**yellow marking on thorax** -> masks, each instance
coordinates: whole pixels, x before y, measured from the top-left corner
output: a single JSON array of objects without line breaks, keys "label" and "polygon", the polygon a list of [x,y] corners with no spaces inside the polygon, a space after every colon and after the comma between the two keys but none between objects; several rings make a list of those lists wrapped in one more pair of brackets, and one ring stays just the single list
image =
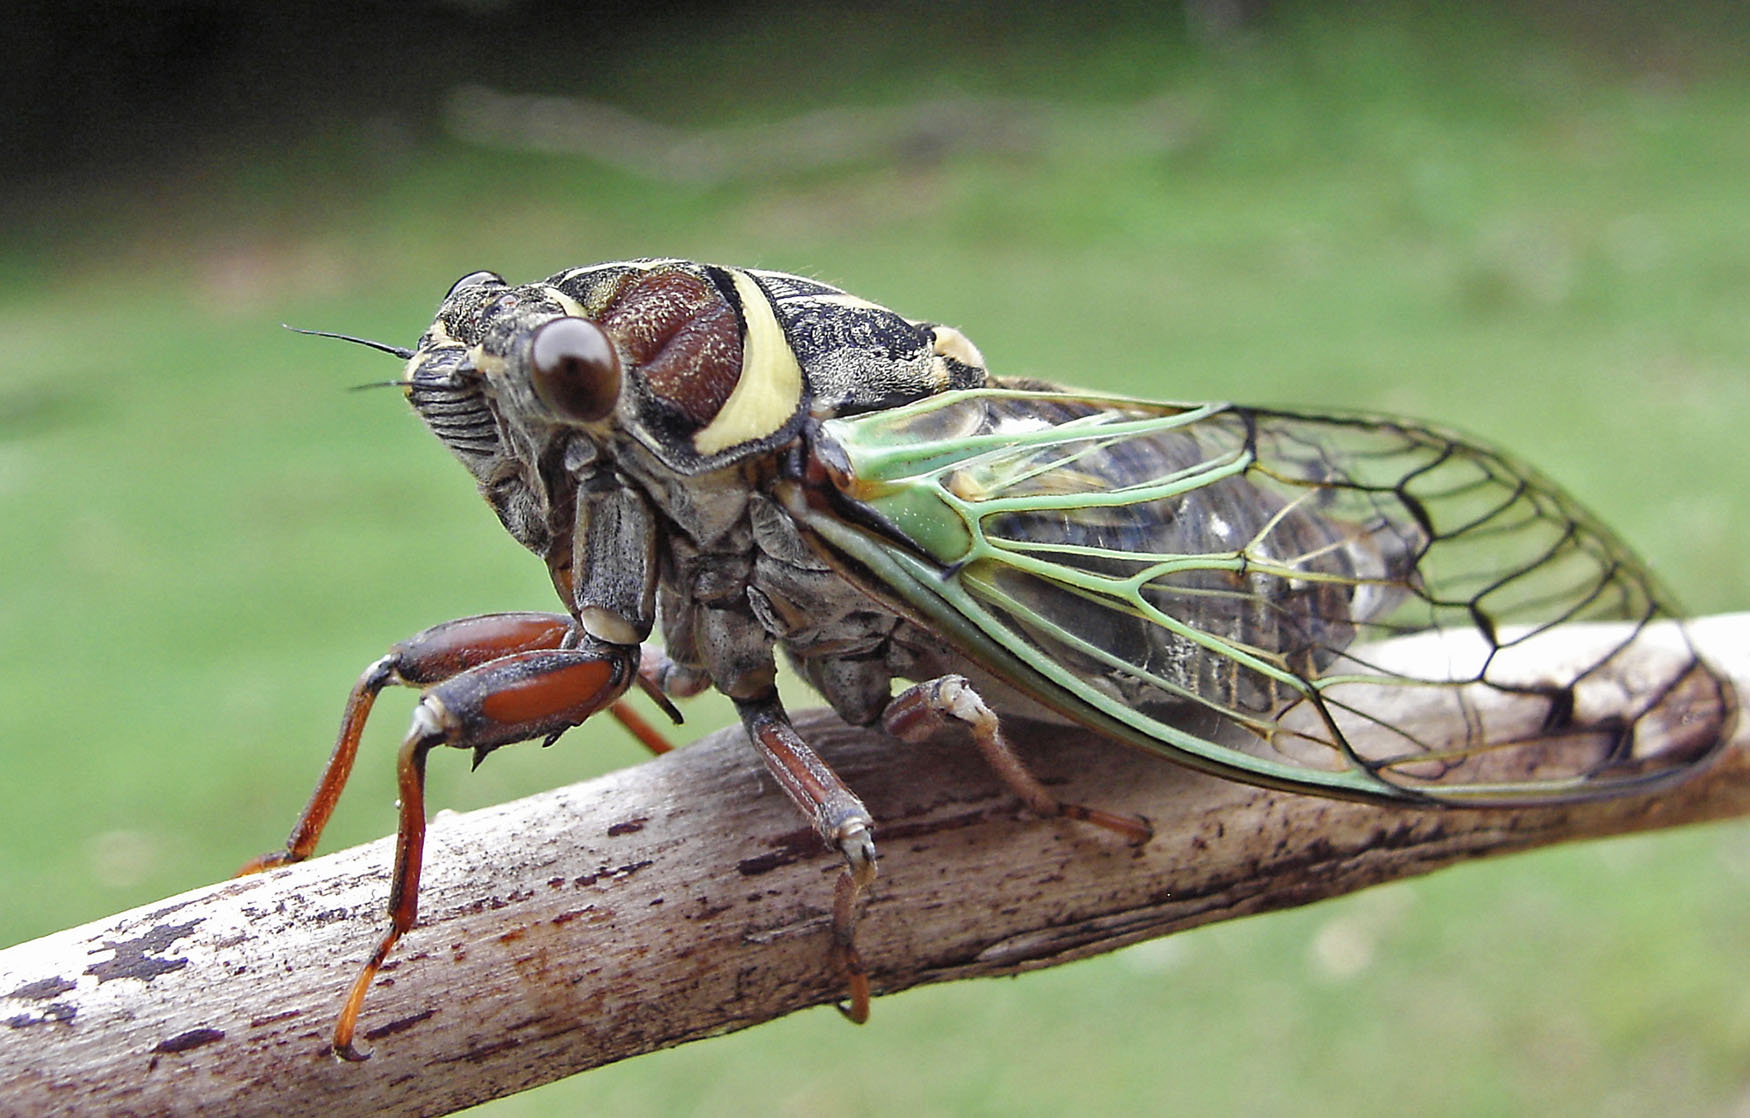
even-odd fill
[{"label": "yellow marking on thorax", "polygon": [[567,316],[585,318],[589,317],[582,305],[562,290],[554,285],[544,283],[539,286],[544,293],[560,304]]},{"label": "yellow marking on thorax", "polygon": [[752,277],[739,270],[728,270],[740,298],[746,328],[741,377],[714,419],[692,437],[695,450],[704,456],[776,433],[800,406],[803,388],[802,371],[773,311],[769,298]]}]

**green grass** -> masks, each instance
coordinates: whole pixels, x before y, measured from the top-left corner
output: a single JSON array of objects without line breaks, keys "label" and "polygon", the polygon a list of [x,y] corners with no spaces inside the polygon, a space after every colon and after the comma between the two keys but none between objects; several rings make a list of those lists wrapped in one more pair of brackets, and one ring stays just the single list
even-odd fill
[{"label": "green grass", "polygon": [[[445,616],[548,603],[544,571],[500,532],[458,469],[391,393],[346,393],[345,386],[393,374],[390,359],[279,331],[281,320],[409,343],[451,279],[484,266],[524,280],[597,259],[661,253],[806,271],[908,312],[962,325],[998,370],[1147,395],[1391,410],[1435,418],[1513,448],[1565,483],[1637,547],[1697,613],[1745,607],[1750,577],[1735,548],[1750,535],[1742,431],[1750,417],[1750,82],[1741,47],[1696,23],[1652,32],[1589,21],[1526,26],[1493,11],[1368,7],[1366,18],[1287,10],[1259,37],[1225,49],[1197,49],[1169,17],[1057,15],[1051,25],[950,6],[925,33],[888,11],[871,27],[818,13],[791,26],[755,21],[626,52],[622,71],[591,76],[651,117],[689,125],[779,119],[824,103],[885,104],[960,93],[1044,97],[1088,109],[1161,95],[1163,146],[894,160],[706,188],[654,183],[574,157],[503,154],[427,138],[386,160],[365,125],[232,168],[218,155],[182,180],[73,200],[0,250],[0,571],[1,942],[22,940],[212,880],[281,838],[317,772],[349,681],[390,642]],[[491,1114],[1237,1112],[1722,1113],[1750,1099],[1750,863],[1741,824],[1550,851],[1188,935],[1014,981],[965,984],[885,998],[860,1032],[825,1011],[621,1064],[494,1106]],[[555,750],[504,750],[478,772],[434,763],[433,805],[477,807],[637,760],[637,750],[605,732],[575,734]],[[393,827],[392,745],[407,698],[381,715],[327,845],[361,842]],[[922,47],[959,41],[951,61]]]}]

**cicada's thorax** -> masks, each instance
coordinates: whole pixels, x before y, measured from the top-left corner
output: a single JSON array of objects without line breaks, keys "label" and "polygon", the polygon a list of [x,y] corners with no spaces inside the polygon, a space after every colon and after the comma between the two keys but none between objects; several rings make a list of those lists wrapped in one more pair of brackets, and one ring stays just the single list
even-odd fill
[{"label": "cicada's thorax", "polygon": [[[548,563],[556,589],[591,636],[617,644],[641,643],[658,623],[670,658],[736,699],[754,698],[772,691],[775,647],[784,647],[840,714],[856,722],[873,721],[887,701],[893,675],[912,675],[921,635],[894,640],[901,621],[832,571],[771,494],[772,485],[803,468],[807,421],[880,409],[986,381],[981,356],[953,329],[914,321],[833,288],[794,276],[668,260],[643,260],[574,269],[537,284],[511,286],[487,272],[467,277],[453,289],[410,362],[409,395],[424,420],[470,470],[508,531]],[[598,328],[612,353],[591,351]],[[553,324],[581,319],[589,328]]]}]

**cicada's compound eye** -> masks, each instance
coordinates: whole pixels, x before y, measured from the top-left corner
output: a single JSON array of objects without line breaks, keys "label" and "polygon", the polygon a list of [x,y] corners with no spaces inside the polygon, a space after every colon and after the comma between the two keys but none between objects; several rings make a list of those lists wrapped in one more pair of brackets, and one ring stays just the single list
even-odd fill
[{"label": "cicada's compound eye", "polygon": [[484,284],[505,285],[504,279],[496,273],[488,270],[480,270],[465,275],[456,281],[446,295],[446,299],[467,288]]},{"label": "cicada's compound eye", "polygon": [[585,318],[562,317],[545,323],[535,331],[531,340],[529,369],[532,386],[537,397],[560,417],[577,422],[595,422],[612,414],[618,399],[622,376],[617,350],[599,325]]}]

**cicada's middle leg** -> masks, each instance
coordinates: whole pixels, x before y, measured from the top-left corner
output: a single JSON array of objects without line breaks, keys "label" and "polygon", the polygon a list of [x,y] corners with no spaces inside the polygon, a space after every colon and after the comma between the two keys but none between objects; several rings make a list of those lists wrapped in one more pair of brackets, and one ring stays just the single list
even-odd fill
[{"label": "cicada's middle leg", "polygon": [[[822,759],[803,741],[774,696],[737,702],[741,718],[759,755],[788,796],[813,824],[816,831],[845,858],[845,867],[836,884],[833,913],[834,955],[848,976],[848,999],[838,1009],[853,1022],[862,1023],[869,1017],[870,985],[856,941],[858,909],[877,873],[872,818],[862,803]],[[883,714],[883,726],[897,738],[916,741],[951,723],[968,731],[987,762],[1030,808],[1042,815],[1080,820],[1118,834],[1138,846],[1153,836],[1148,821],[1057,799],[1026,767],[1010,747],[996,715],[963,676],[946,676],[914,686],[893,700]]]},{"label": "cicada's middle leg", "polygon": [[[396,941],[415,924],[425,829],[423,791],[426,755],[439,744],[474,750],[477,759],[501,745],[558,734],[606,708],[618,708],[618,699],[641,673],[638,647],[605,644],[583,635],[569,617],[519,612],[466,618],[429,629],[400,644],[364,672],[349,697],[335,748],[284,849],[251,860],[239,873],[251,873],[310,857],[352,768],[364,724],[377,694],[390,683],[426,687],[397,759],[400,814],[389,911],[391,926],[362,968],[337,1021],[332,1043],[336,1054],[351,1061],[368,1057],[352,1043],[363,999]],[[662,739],[639,734],[654,750]]]},{"label": "cicada's middle leg", "polygon": [[807,818],[825,841],[840,852],[847,863],[836,884],[833,914],[833,951],[848,980],[848,1001],[837,1008],[854,1023],[863,1024],[869,1016],[870,990],[865,969],[854,939],[860,901],[876,877],[876,853],[873,837],[873,820],[861,801],[797,733],[775,696],[736,704],[752,744],[785,793]]}]

